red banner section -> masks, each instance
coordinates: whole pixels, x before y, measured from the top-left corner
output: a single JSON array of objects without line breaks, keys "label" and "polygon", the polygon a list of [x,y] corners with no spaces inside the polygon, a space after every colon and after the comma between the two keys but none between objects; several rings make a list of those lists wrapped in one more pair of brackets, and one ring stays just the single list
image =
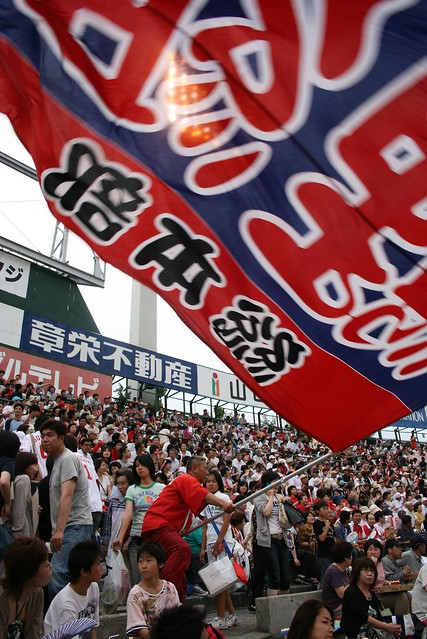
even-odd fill
[{"label": "red banner section", "polygon": [[88,390],[91,395],[98,393],[101,399],[112,394],[112,382],[110,376],[63,364],[22,352],[0,344],[0,368],[5,371],[5,379],[9,380],[19,373],[23,385],[30,383],[36,384],[40,381],[54,386],[58,392],[71,386],[76,396]]}]

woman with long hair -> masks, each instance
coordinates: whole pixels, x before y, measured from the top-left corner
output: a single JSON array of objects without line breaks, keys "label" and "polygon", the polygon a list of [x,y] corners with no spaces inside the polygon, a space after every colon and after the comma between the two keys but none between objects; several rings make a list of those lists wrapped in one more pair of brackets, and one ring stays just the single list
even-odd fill
[{"label": "woman with long hair", "polygon": [[44,598],[42,588],[48,585],[51,578],[51,565],[48,560],[48,552],[44,542],[36,538],[21,537],[13,542],[9,547],[4,557],[5,571],[5,576],[0,582],[0,637],[18,639],[40,639],[43,635],[43,616]]},{"label": "woman with long hair", "polygon": [[135,484],[129,487],[126,493],[125,500],[125,510],[119,532],[113,543],[113,550],[117,552],[122,549],[125,542],[126,535],[130,526],[130,540],[127,548],[132,569],[132,575],[133,583],[136,584],[140,581],[137,558],[137,552],[141,544],[141,530],[145,515],[148,509],[164,488],[164,484],[155,481],[155,468],[151,455],[147,454],[137,455],[134,461],[132,470],[135,482]]},{"label": "woman with long hair", "polygon": [[31,485],[31,481],[35,480],[38,474],[38,462],[37,457],[34,453],[28,452],[19,452],[15,461],[15,478],[13,484],[14,497],[12,502],[11,515],[12,530],[15,537],[30,537],[34,536],[33,507]]},{"label": "woman with long hair", "polygon": [[109,467],[106,461],[102,457],[95,460],[94,465],[97,476],[101,499],[105,510],[107,509],[112,488],[112,479],[109,473]]},{"label": "woman with long hair", "polygon": [[304,602],[297,610],[292,620],[288,633],[288,639],[332,639],[334,630],[334,618],[332,610],[325,604],[320,601],[312,599]]},{"label": "woman with long hair", "polygon": [[121,468],[131,470],[133,466],[133,462],[131,460],[132,453],[128,445],[122,443],[122,444],[119,450],[119,457],[117,461],[120,463]]},{"label": "woman with long hair", "polygon": [[[207,554],[208,563],[212,563],[226,556],[225,543],[232,552],[234,542],[230,522],[231,515],[224,512],[220,507],[209,505],[201,513],[202,517],[209,519],[217,514],[222,513],[216,520],[207,524],[203,528],[200,558],[202,563],[205,563],[205,554]],[[233,626],[239,624],[239,619],[235,612],[230,592],[228,590],[222,592],[215,596],[216,611],[216,615],[210,622],[212,626],[221,629]],[[216,469],[211,469],[208,474],[205,486],[211,494],[215,495],[225,501],[230,502],[230,499],[224,491],[223,481],[220,472]],[[226,608],[228,612],[227,619],[225,616]]]},{"label": "woman with long hair", "polygon": [[353,567],[350,586],[345,591],[343,601],[341,627],[348,639],[356,639],[360,637],[367,637],[370,629],[375,629],[380,637],[382,633],[389,633],[395,637],[400,637],[401,631],[401,625],[383,621],[381,613],[381,606],[378,598],[372,588],[377,578],[377,567],[373,560],[366,557],[355,560]]},{"label": "woman with long hair", "polygon": [[[272,488],[265,493],[254,498],[254,503],[256,515],[256,545],[254,542],[254,555],[256,580],[258,584],[258,572],[257,564],[265,566],[268,576],[267,596],[271,596],[288,593],[290,584],[289,551],[285,538],[284,532],[279,522],[279,500],[287,499],[277,495],[277,488]],[[261,488],[266,487],[280,477],[278,473],[271,470],[266,470],[261,477]]]}]

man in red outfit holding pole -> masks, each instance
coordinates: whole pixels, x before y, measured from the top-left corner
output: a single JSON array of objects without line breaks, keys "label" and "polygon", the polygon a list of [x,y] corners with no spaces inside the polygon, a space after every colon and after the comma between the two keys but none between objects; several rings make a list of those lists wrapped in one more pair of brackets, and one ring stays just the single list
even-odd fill
[{"label": "man in red outfit holding pole", "polygon": [[162,578],[172,582],[176,586],[181,602],[185,600],[186,590],[186,572],[190,564],[191,558],[190,548],[181,535],[191,527],[192,515],[199,515],[207,504],[219,506],[229,513],[235,509],[234,505],[222,500],[211,493],[201,485],[207,479],[207,463],[202,457],[191,457],[187,464],[187,472],[180,475],[162,491],[157,499],[149,508],[144,519],[141,536],[142,542],[154,541],[162,545],[166,552],[167,558],[161,574]]}]

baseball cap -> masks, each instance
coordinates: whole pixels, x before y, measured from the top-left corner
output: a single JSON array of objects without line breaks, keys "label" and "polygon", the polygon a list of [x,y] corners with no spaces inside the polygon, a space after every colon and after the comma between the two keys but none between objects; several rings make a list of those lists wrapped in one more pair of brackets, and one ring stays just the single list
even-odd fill
[{"label": "baseball cap", "polygon": [[401,541],[400,541],[396,538],[390,538],[392,539],[387,539],[385,544],[385,548],[386,552],[389,548],[392,548],[396,546],[402,547],[403,545]]}]

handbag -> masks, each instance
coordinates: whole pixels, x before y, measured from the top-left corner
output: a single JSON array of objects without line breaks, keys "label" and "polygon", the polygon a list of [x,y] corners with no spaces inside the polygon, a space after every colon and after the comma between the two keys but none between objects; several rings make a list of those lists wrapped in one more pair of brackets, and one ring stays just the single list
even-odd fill
[{"label": "handbag", "polygon": [[209,564],[200,570],[199,571],[199,575],[205,584],[211,596],[214,596],[228,589],[239,580],[235,568],[235,562],[231,561],[228,556],[225,556]]},{"label": "handbag", "polygon": [[305,518],[302,512],[300,511],[291,504],[287,502],[282,502],[283,507],[286,513],[286,515],[290,523],[290,527],[296,524],[300,523],[305,522]]},{"label": "handbag", "polygon": [[247,583],[250,577],[250,556],[249,552],[245,549],[243,547],[236,539],[233,548],[233,555],[235,558],[237,563],[244,568],[245,575],[246,581],[242,580],[245,583]]},{"label": "handbag", "polygon": [[283,530],[287,531],[288,530],[292,527],[292,525],[287,515],[285,508],[285,503],[281,501],[279,501],[279,524]]}]

